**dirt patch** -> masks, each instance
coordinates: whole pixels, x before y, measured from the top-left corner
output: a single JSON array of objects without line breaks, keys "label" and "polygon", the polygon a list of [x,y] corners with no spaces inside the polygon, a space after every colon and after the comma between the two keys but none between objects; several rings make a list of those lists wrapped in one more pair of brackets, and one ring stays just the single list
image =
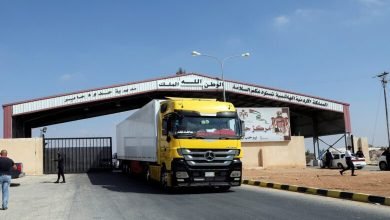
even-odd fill
[{"label": "dirt patch", "polygon": [[344,172],[344,175],[340,175],[339,169],[302,168],[270,169],[259,169],[243,169],[243,175],[244,179],[251,180],[257,180],[265,182],[279,183],[284,184],[318,188],[325,189],[329,189],[374,195],[381,196],[390,197],[390,171],[371,171],[359,170],[355,171],[356,176],[351,176],[351,172],[349,171]]}]

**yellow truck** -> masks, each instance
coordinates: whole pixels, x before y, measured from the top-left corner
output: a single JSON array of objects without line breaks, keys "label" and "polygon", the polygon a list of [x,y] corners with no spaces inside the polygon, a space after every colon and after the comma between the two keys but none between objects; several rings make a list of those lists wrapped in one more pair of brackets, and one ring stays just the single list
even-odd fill
[{"label": "yellow truck", "polygon": [[123,172],[133,174],[142,174],[148,180],[156,180],[166,189],[173,187],[210,186],[223,190],[228,190],[232,186],[241,186],[242,164],[240,159],[242,155],[240,140],[243,134],[242,125],[235,108],[232,103],[218,101],[214,99],[186,98],[167,98],[167,100],[153,100],[135,112],[129,117],[117,125],[116,131],[117,139],[117,156]]}]

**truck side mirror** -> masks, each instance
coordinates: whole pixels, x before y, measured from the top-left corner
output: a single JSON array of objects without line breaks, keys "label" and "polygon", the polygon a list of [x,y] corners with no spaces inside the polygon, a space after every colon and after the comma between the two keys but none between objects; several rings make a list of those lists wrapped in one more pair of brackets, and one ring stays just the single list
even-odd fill
[{"label": "truck side mirror", "polygon": [[168,134],[167,127],[167,119],[163,119],[162,122],[162,135],[166,136]]},{"label": "truck side mirror", "polygon": [[167,130],[163,128],[162,129],[162,135],[165,136],[167,135]]},{"label": "truck side mirror", "polygon": [[242,119],[240,122],[241,122],[241,138],[245,137],[245,123]]}]

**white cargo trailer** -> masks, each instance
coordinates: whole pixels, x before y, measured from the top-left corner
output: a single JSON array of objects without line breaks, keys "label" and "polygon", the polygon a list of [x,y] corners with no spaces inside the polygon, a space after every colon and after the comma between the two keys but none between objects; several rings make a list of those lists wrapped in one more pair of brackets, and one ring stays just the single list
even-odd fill
[{"label": "white cargo trailer", "polygon": [[157,162],[157,143],[158,113],[161,100],[153,100],[135,112],[130,116],[116,126],[117,142],[117,153],[118,159],[123,160],[130,160],[152,162]]}]

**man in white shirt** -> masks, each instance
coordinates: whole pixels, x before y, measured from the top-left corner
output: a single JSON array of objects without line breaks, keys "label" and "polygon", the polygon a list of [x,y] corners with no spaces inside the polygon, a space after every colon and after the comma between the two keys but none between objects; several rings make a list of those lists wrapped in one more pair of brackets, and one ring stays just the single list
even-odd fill
[{"label": "man in white shirt", "polygon": [[347,170],[351,169],[351,176],[357,176],[354,173],[355,168],[353,163],[352,160],[352,155],[351,151],[352,147],[350,146],[348,146],[346,151],[345,154],[345,158],[347,166],[347,168],[344,168],[340,171],[339,171],[342,176],[343,174],[343,172]]}]

